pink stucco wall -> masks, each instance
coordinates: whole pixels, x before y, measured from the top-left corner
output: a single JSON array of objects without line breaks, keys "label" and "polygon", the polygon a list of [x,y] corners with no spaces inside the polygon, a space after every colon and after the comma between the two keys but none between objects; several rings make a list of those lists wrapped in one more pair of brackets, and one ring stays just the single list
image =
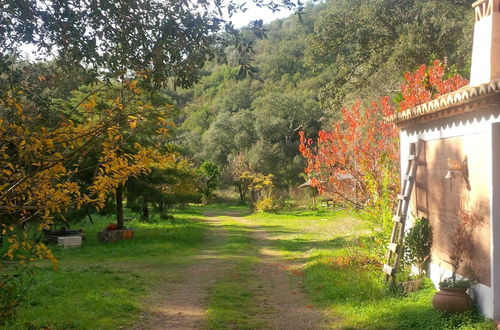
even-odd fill
[{"label": "pink stucco wall", "polygon": [[[471,135],[426,141],[422,158],[426,160],[426,166],[419,167],[417,174],[416,186],[413,201],[417,215],[428,217],[433,228],[434,238],[432,252],[432,262],[446,269],[451,269],[449,262],[449,252],[455,238],[455,227],[458,222],[458,209],[460,205],[467,210],[482,217],[481,222],[476,225],[472,235],[472,244],[466,249],[461,267],[458,273],[467,277],[474,277],[478,282],[491,287],[491,266],[490,247],[491,243],[490,214],[490,177],[487,169],[488,155],[488,136],[485,132]],[[445,178],[449,170],[455,168],[467,158],[469,185],[461,170],[453,171],[454,178],[450,179]]]}]

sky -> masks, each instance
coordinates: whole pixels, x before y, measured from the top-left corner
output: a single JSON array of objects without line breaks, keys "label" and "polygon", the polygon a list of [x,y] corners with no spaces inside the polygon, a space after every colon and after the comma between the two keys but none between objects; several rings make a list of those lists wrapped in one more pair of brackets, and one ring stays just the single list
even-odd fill
[{"label": "sky", "polygon": [[246,5],[248,9],[245,13],[239,12],[232,17],[231,20],[236,28],[239,28],[248,25],[252,21],[263,19],[264,23],[268,23],[274,20],[287,17],[293,14],[293,10],[281,10],[278,12],[273,12],[266,8],[260,8],[255,5],[252,1],[248,1]]}]

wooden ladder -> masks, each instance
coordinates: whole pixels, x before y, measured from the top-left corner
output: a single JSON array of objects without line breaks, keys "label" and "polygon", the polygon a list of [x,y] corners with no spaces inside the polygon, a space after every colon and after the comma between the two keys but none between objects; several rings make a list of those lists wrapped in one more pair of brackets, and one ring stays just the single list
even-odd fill
[{"label": "wooden ladder", "polygon": [[405,225],[412,192],[414,187],[417,167],[426,163],[422,161],[419,158],[424,141],[418,139],[418,142],[410,143],[410,147],[406,172],[402,179],[403,180],[401,192],[398,196],[398,201],[396,213],[393,217],[394,223],[387,254],[386,263],[383,267],[386,283],[390,278],[394,283],[395,277],[403,251],[403,245],[405,229]]}]

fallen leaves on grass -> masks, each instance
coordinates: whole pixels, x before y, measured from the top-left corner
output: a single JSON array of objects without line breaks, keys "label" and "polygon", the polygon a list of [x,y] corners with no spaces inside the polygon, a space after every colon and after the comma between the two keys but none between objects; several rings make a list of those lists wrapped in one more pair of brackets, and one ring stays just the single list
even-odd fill
[{"label": "fallen leaves on grass", "polygon": [[294,269],[291,271],[292,275],[299,276],[304,276],[304,272],[300,270],[296,269]]},{"label": "fallen leaves on grass", "polygon": [[376,259],[372,257],[364,256],[358,256],[354,257],[350,256],[339,256],[334,258],[329,258],[327,262],[329,264],[333,267],[343,269],[355,266],[363,268],[374,267],[379,267],[383,265]]}]

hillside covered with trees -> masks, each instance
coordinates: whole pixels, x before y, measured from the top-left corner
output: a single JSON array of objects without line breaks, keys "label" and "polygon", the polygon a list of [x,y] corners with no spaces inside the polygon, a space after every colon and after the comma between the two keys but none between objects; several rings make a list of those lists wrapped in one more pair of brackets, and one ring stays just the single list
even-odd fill
[{"label": "hillside covered with trees", "polygon": [[[327,129],[340,117],[340,108],[350,106],[358,100],[366,105],[382,96],[389,95],[395,103],[401,100],[400,85],[404,72],[413,71],[420,65],[439,59],[446,61],[449,76],[456,73],[468,76],[473,21],[469,1],[454,0],[436,1],[378,1],[337,0],[318,3],[309,3],[302,14],[274,21],[265,26],[265,37],[261,39],[252,34],[250,27],[241,29],[240,38],[254,50],[245,57],[233,48],[226,49],[228,65],[207,64],[202,80],[193,88],[176,92],[182,111],[178,120],[177,140],[183,151],[198,163],[208,160],[217,164],[223,171],[223,185],[238,185],[240,174],[245,171],[273,175],[275,184],[282,189],[288,189],[304,182],[303,171],[305,164],[298,152],[299,131],[306,131],[311,138],[321,129]],[[252,72],[240,72],[240,63],[251,63]]]}]

